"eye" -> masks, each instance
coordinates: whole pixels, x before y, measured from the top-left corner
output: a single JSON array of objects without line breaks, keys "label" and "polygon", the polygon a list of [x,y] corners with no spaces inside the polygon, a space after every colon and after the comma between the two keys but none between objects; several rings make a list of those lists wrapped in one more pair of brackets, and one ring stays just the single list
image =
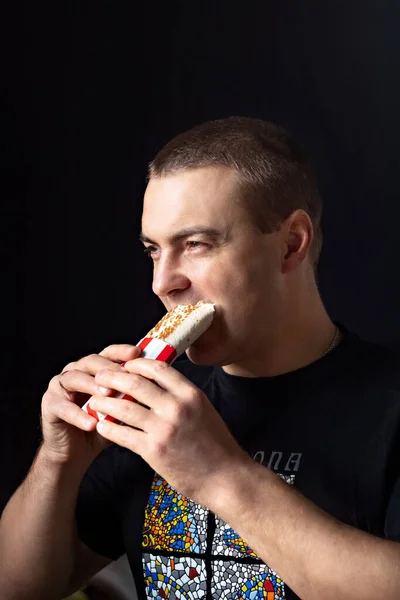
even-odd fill
[{"label": "eye", "polygon": [[148,256],[151,257],[157,249],[153,246],[148,246],[143,249],[144,253]]},{"label": "eye", "polygon": [[[201,249],[205,249],[210,246],[210,244],[203,242],[202,242],[195,240],[191,240],[186,242],[186,244],[189,248],[190,249],[194,250]],[[143,248],[143,250],[145,254],[151,258],[154,258],[154,256],[159,250],[157,247],[153,246],[148,246]]]},{"label": "eye", "polygon": [[204,248],[209,246],[210,245],[203,242],[197,241],[188,241],[187,244],[193,249],[202,248],[202,247]]}]

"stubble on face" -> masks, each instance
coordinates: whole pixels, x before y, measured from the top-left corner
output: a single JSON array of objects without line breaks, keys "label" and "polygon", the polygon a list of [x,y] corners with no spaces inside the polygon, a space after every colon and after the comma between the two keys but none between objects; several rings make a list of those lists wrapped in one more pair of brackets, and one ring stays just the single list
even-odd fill
[{"label": "stubble on face", "polygon": [[[262,234],[256,231],[250,217],[239,200],[237,179],[233,171],[225,167],[208,167],[174,174],[151,180],[146,191],[141,231],[147,240],[151,240],[156,249],[154,256],[154,277],[163,276],[163,287],[158,288],[160,298],[168,310],[177,304],[194,303],[201,299],[216,304],[216,317],[210,328],[187,352],[189,359],[198,364],[229,364],[240,359],[241,355],[247,354],[265,329],[274,289],[277,285],[276,276],[277,245],[273,234]],[[177,239],[177,233],[190,229],[202,229],[216,230],[220,235],[210,236],[194,235]],[[206,244],[203,248],[192,249],[190,245],[194,240]]]}]

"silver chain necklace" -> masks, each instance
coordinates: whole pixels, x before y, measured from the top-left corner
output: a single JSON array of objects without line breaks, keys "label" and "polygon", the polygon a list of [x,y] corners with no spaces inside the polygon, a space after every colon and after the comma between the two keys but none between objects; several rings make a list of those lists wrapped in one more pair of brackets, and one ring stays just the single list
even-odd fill
[{"label": "silver chain necklace", "polygon": [[323,354],[321,358],[327,354],[337,345],[340,340],[341,336],[341,333],[338,327],[336,325],[336,328],[334,336],[330,344]]}]

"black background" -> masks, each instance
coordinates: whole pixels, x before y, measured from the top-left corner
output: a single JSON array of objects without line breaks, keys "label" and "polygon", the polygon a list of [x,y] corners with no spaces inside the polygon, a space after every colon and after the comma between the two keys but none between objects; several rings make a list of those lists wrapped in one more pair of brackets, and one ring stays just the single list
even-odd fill
[{"label": "black background", "polygon": [[3,126],[1,239],[3,243],[1,406],[1,508],[27,472],[40,440],[40,402],[49,380],[68,362],[115,342],[136,342],[164,312],[151,290],[151,265],[137,242],[146,165],[162,145],[178,132],[205,120],[234,114],[261,117],[283,125],[305,146],[315,163],[324,200],[324,245],[319,270],[320,292],[331,315],[367,339],[390,345],[400,345],[398,242],[399,203],[400,5],[394,1],[306,0],[299,2],[262,0],[244,3],[222,2],[83,2],[27,3],[21,13],[3,17],[2,119]]}]

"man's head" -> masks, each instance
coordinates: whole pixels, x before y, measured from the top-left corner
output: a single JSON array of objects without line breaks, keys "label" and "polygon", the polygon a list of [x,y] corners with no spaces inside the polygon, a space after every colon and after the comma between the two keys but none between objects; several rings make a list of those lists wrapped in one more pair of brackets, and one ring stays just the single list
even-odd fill
[{"label": "man's head", "polygon": [[322,205],[313,167],[308,158],[297,144],[284,129],[272,123],[258,119],[242,117],[232,117],[209,121],[179,135],[165,145],[150,164],[148,174],[150,179],[164,176],[195,168],[214,166],[225,166],[234,170],[237,181],[237,194],[248,210],[255,227],[263,233],[269,233],[278,229],[281,223],[296,209],[302,209],[308,214],[313,225],[314,238],[310,250],[310,256],[315,265],[318,260],[322,244],[322,235],[320,226]]},{"label": "man's head", "polygon": [[160,151],[149,166],[149,183],[145,194],[142,224],[142,239],[154,263],[153,289],[168,309],[180,303],[194,303],[201,299],[215,303],[217,310],[213,325],[187,353],[194,362],[228,364],[241,358],[246,348],[252,354],[264,345],[277,320],[282,320],[292,308],[301,281],[307,286],[317,261],[321,246],[320,220],[321,216],[321,202],[311,165],[285,131],[270,123],[255,119],[233,117],[205,123],[177,136]]}]

